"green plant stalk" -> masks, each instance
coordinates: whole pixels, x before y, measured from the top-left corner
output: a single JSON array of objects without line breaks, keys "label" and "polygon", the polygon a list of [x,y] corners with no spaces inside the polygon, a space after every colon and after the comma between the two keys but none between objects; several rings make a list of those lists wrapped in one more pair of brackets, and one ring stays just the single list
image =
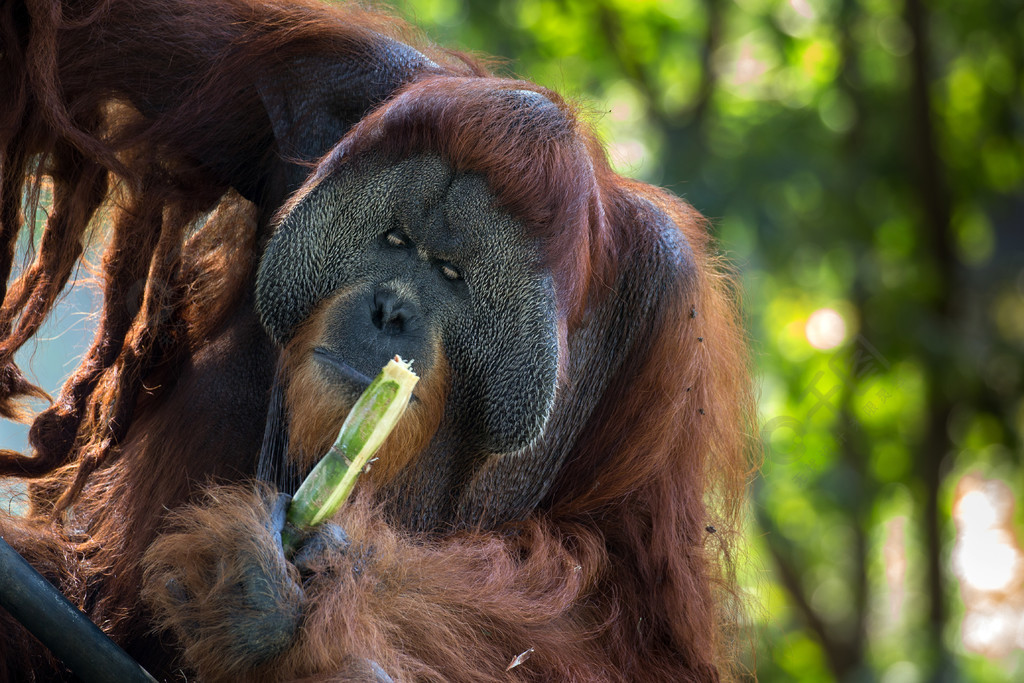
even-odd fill
[{"label": "green plant stalk", "polygon": [[282,532],[282,542],[287,556],[291,556],[299,539],[304,532],[332,516],[349,497],[361,472],[405,411],[418,378],[407,363],[396,356],[383,369],[356,402],[346,418],[333,445],[309,474],[294,495],[286,515],[286,524]]}]

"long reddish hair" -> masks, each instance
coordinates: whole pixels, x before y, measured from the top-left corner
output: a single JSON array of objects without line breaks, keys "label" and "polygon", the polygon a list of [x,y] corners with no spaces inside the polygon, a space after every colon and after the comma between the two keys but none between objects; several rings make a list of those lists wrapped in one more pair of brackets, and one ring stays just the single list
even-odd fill
[{"label": "long reddish hair", "polygon": [[[160,0],[85,2],[72,11],[60,0],[0,1],[0,88],[11,102],[0,114],[0,416],[20,418],[19,398],[46,395],[25,379],[12,358],[46,319],[82,256],[90,227],[103,222],[102,286],[105,300],[94,342],[54,402],[34,419],[29,437],[35,455],[0,451],[0,474],[37,477],[36,512],[58,516],[75,502],[98,469],[106,482],[139,411],[145,377],[170,372],[204,344],[210,332],[246,297],[275,206],[260,206],[258,173],[273,135],[255,90],[237,87],[262,67],[321,50],[354,56],[379,33],[415,45],[439,65],[439,72],[414,80],[362,120],[320,169],[372,149],[397,156],[419,149],[443,150],[456,169],[483,172],[491,181],[498,201],[539,237],[560,291],[563,318],[573,327],[593,300],[606,295],[621,260],[653,244],[644,222],[658,212],[676,224],[692,255],[692,271],[665,294],[590,418],[587,427],[541,503],[549,521],[564,530],[560,542],[588,552],[605,570],[588,572],[594,610],[609,616],[601,640],[625,672],[651,653],[686,662],[663,673],[713,680],[725,660],[733,600],[733,557],[749,464],[753,405],[736,292],[727,267],[715,255],[703,217],[675,196],[614,174],[596,138],[574,107],[552,92],[527,82],[496,79],[473,60],[431,48],[402,22],[378,13],[305,0],[287,3],[223,0],[187,3],[188,12],[173,12]],[[20,232],[32,232],[46,186],[53,194],[33,261],[9,287]],[[542,133],[514,123],[525,91],[536,93],[551,106],[551,115],[534,121]],[[196,226],[215,208],[248,221],[213,221],[197,233]],[[161,476],[182,478],[167,488],[184,488],[189,468],[161,468]],[[257,198],[255,210],[231,191],[242,183]],[[185,93],[180,102],[165,106],[162,93]],[[142,286],[141,306],[125,304]],[[247,248],[225,248],[223,236]]]}]

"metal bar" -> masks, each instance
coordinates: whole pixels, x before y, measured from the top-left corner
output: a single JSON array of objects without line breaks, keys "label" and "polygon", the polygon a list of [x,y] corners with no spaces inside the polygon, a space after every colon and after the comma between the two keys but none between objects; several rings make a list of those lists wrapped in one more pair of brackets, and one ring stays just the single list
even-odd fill
[{"label": "metal bar", "polygon": [[0,605],[5,609],[41,642],[79,678],[86,683],[155,683],[155,679],[69,601],[0,536]]}]

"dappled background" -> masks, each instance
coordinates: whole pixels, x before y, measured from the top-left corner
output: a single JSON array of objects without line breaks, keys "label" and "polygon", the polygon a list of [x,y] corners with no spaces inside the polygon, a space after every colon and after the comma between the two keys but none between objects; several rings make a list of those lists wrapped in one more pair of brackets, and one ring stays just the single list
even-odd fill
[{"label": "dappled background", "polygon": [[[740,269],[761,397],[762,472],[752,486],[748,558],[743,562],[742,584],[752,601],[742,659],[764,681],[1024,681],[1024,514],[1016,504],[1024,491],[1024,10],[1017,0],[409,0],[395,5],[439,43],[505,57],[500,72],[518,74],[575,98],[601,132],[619,171],[673,189],[711,218],[722,249]],[[89,312],[96,294],[78,285],[48,327],[29,365],[46,388],[56,388],[88,344]],[[0,433],[3,446],[24,446],[24,432],[5,425]]]}]

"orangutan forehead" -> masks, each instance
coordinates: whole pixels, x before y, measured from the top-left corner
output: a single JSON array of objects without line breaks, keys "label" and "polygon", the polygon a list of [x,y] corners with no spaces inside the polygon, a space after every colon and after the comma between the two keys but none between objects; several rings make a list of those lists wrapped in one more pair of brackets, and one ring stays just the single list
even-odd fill
[{"label": "orangutan forehead", "polygon": [[525,82],[493,78],[428,76],[407,85],[377,109],[365,116],[321,162],[314,183],[374,156],[394,163],[428,153],[444,159],[455,172],[480,174],[485,180],[496,205],[524,226],[528,238],[540,245],[541,257],[565,291],[582,291],[578,280],[595,265],[589,263],[590,255],[611,253],[599,246],[607,237],[602,184],[612,184],[614,177],[603,156],[591,156],[597,142],[589,128],[578,118],[573,107],[555,93]]},{"label": "orangutan forehead", "polygon": [[509,115],[514,116],[518,114],[524,124],[529,125],[537,125],[545,123],[560,128],[565,128],[566,121],[563,112],[548,98],[543,94],[533,90],[521,89],[501,90],[495,92],[496,98],[505,100],[509,109]]},{"label": "orangutan forehead", "polygon": [[[389,227],[404,233],[439,256],[494,257],[492,252],[516,256],[518,260],[532,262],[537,250],[529,244],[524,227],[516,217],[499,205],[487,178],[482,173],[459,171],[438,154],[421,152],[395,163],[379,156],[370,164],[360,165],[356,173],[342,172],[333,181],[334,193],[340,196],[359,197],[358,201],[378,212],[377,216],[389,216]],[[372,230],[379,230],[380,226],[367,225]]]},{"label": "orangutan forehead", "polygon": [[451,163],[456,170],[486,172],[500,169],[519,172],[540,170],[551,161],[551,151],[556,145],[564,156],[578,135],[577,122],[571,109],[556,94],[520,87],[524,83],[497,79],[461,78],[429,79],[412,84],[354,127],[326,158],[320,170],[330,172],[343,163],[371,152],[382,152],[393,161],[418,153],[437,153]]}]

